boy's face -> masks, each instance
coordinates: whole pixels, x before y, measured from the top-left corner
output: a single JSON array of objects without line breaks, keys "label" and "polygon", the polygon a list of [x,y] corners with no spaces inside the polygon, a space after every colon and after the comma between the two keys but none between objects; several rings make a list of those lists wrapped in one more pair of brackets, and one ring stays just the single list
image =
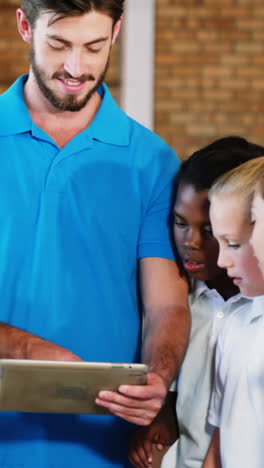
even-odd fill
[{"label": "boy's face", "polygon": [[254,221],[253,231],[252,232],[252,236],[250,242],[253,247],[254,253],[256,257],[263,276],[264,276],[264,251],[263,247],[264,225],[264,201],[262,196],[259,190],[257,189],[254,196],[252,207],[252,221]]},{"label": "boy's face", "polygon": [[223,270],[217,266],[218,250],[218,243],[212,234],[211,225],[209,217],[209,211],[208,190],[197,192],[192,185],[182,183],[179,187],[176,201],[174,207],[174,238],[185,269],[192,278],[205,281],[212,280],[218,275],[223,274]]},{"label": "boy's face", "polygon": [[242,294],[246,296],[256,296],[264,294],[264,283],[261,272],[249,241],[251,235],[252,229],[249,210],[246,202],[243,206],[243,200],[237,195],[215,195],[212,200],[210,208],[210,217],[214,235],[219,243],[219,252],[218,265],[227,269],[227,273],[233,280],[234,284],[238,286]]}]

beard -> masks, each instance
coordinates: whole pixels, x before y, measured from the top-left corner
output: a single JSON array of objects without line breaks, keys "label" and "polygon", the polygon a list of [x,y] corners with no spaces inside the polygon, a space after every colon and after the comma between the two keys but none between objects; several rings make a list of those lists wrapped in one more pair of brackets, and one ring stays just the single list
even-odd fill
[{"label": "beard", "polygon": [[[82,99],[78,99],[78,96],[72,95],[71,94],[63,98],[61,98],[51,89],[47,86],[46,81],[47,81],[45,72],[39,66],[36,61],[34,46],[31,47],[30,54],[30,65],[39,88],[48,101],[57,109],[64,111],[68,111],[75,112],[79,111],[86,106],[91,97],[101,84],[104,80],[109,64],[110,52],[104,69],[97,79],[92,75],[83,75],[80,77],[78,77],[78,81],[83,82],[87,81],[94,82],[93,86]],[[52,79],[62,78],[65,79],[70,79],[74,78],[68,72],[62,71],[64,72],[56,72],[52,75]]]}]

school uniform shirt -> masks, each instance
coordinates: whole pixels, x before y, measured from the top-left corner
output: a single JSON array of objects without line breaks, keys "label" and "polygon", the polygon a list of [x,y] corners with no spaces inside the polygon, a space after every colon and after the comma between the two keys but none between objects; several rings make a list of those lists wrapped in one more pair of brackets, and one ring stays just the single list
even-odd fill
[{"label": "school uniform shirt", "polygon": [[213,365],[215,349],[217,338],[227,318],[239,308],[247,308],[252,301],[238,294],[225,301],[221,295],[214,289],[209,289],[204,282],[198,281],[194,285],[193,291],[189,296],[189,301],[192,318],[192,325],[189,344],[185,358],[178,376],[177,387],[178,396],[176,406],[180,436],[179,440],[171,447],[163,459],[162,468],[196,468],[201,467],[210,443],[213,427],[207,423],[208,411],[213,379]]},{"label": "school uniform shirt", "polygon": [[209,414],[209,423],[220,428],[220,445],[222,468],[263,468],[264,464],[264,342],[264,296],[258,296],[252,303],[251,307],[238,309],[227,322],[218,340],[216,355],[216,374]]}]

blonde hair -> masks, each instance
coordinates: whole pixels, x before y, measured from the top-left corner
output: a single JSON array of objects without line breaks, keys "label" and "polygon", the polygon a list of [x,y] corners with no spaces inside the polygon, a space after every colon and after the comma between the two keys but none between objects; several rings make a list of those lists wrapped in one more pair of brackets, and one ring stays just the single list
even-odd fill
[{"label": "blonde hair", "polygon": [[209,191],[209,200],[211,201],[214,196],[221,195],[240,195],[245,201],[249,201],[252,197],[257,184],[260,186],[262,196],[264,199],[264,157],[257,157],[246,162],[226,173],[216,180]]}]

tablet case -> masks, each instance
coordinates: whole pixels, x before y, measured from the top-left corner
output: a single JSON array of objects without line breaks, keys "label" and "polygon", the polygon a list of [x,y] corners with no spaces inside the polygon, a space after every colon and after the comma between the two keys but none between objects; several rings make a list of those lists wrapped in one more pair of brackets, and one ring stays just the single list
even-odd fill
[{"label": "tablet case", "polygon": [[145,364],[119,363],[68,362],[61,361],[0,359],[0,411],[42,412],[53,413],[72,413],[83,414],[87,413],[100,414],[110,414],[108,410],[95,404],[95,399],[100,390],[117,390],[120,384],[130,384],[141,385],[145,383],[148,369]]}]

